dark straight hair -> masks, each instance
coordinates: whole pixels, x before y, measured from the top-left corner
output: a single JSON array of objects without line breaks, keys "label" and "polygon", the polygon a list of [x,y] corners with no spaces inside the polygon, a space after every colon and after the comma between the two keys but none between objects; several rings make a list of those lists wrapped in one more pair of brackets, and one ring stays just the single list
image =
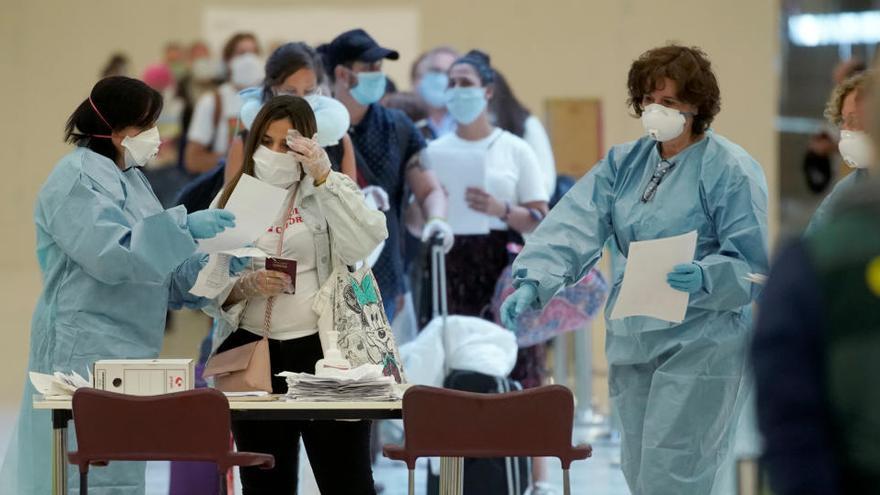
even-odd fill
[{"label": "dark straight hair", "polygon": [[237,175],[233,177],[225,188],[221,196],[218,207],[224,208],[243,174],[255,177],[253,155],[256,150],[260,145],[265,132],[272,123],[286,118],[296,130],[303,136],[314,136],[317,131],[316,121],[312,108],[306,100],[295,96],[283,95],[271,98],[262,108],[255,118],[245,142],[243,156],[243,166]]},{"label": "dark straight hair", "polygon": [[496,69],[494,71],[495,79],[493,96],[489,103],[490,111],[495,115],[495,125],[519,137],[523,137],[525,132],[525,123],[531,113],[528,110],[516,97],[503,74]]},{"label": "dark straight hair", "polygon": [[128,127],[146,129],[153,126],[157,120],[163,106],[162,95],[139,80],[122,76],[112,76],[99,80],[92,89],[88,98],[81,102],[68,119],[65,128],[65,141],[76,146],[85,147],[116,162],[118,152],[110,138],[97,136],[106,136],[115,131],[120,131]]},{"label": "dark straight hair", "polygon": [[305,43],[299,42],[291,42],[278,47],[270,56],[265,65],[265,77],[263,85],[263,102],[274,96],[272,88],[280,85],[290,76],[303,68],[310,69],[316,73],[318,87],[323,82],[325,75],[320,57],[315,50]]}]

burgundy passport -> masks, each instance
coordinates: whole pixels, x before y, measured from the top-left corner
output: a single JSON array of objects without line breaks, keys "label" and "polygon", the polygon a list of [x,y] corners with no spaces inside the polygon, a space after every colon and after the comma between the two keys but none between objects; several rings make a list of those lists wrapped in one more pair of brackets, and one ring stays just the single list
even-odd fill
[{"label": "burgundy passport", "polygon": [[267,257],[265,264],[265,268],[268,270],[276,271],[288,274],[290,277],[292,282],[290,290],[284,292],[288,294],[294,294],[296,287],[297,261],[289,259]]}]

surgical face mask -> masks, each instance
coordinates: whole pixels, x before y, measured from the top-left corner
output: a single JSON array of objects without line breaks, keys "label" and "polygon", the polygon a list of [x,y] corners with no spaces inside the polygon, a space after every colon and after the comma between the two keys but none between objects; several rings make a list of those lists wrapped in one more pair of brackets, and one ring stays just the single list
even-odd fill
[{"label": "surgical face mask", "polygon": [[377,102],[384,96],[387,84],[385,74],[379,70],[374,72],[362,72],[356,74],[358,80],[357,85],[350,90],[352,97],[361,105],[367,106]]},{"label": "surgical face mask", "polygon": [[128,136],[123,139],[121,144],[125,149],[124,155],[126,167],[143,167],[151,159],[155,157],[158,153],[161,142],[160,135],[157,127],[153,127],[142,132],[135,136]]},{"label": "surgical face mask", "polygon": [[841,136],[838,147],[843,159],[850,167],[862,169],[869,167],[874,162],[875,156],[874,149],[870,139],[866,133],[858,131],[841,131]]},{"label": "surgical face mask", "polygon": [[299,164],[293,155],[286,153],[282,153],[276,152],[261,144],[253,154],[255,176],[260,180],[269,184],[286,189],[299,180],[300,176],[300,169]]},{"label": "surgical face mask", "polygon": [[179,61],[178,62],[174,62],[169,65],[169,69],[170,69],[176,81],[179,81],[185,77],[187,73],[187,67],[185,62]]},{"label": "surgical face mask", "polygon": [[336,145],[347,132],[350,126],[350,116],[347,110],[343,104],[332,98],[314,94],[309,95],[304,98],[310,105],[315,115],[317,130],[315,138],[320,146],[324,147]]},{"label": "surgical face mask", "polygon": [[220,78],[222,77],[223,71],[222,66],[208,57],[203,57],[193,61],[191,70],[193,78],[197,81],[209,81]]},{"label": "surgical face mask", "polygon": [[425,74],[420,81],[417,88],[419,93],[428,105],[434,108],[444,108],[446,104],[446,91],[450,80],[446,74],[441,72],[432,71]]},{"label": "surgical face mask", "polygon": [[235,57],[229,62],[230,74],[230,79],[233,84],[239,88],[243,88],[257,85],[261,83],[265,76],[263,63],[257,55],[252,53],[246,53]]},{"label": "surgical face mask", "polygon": [[478,87],[457,87],[446,90],[446,105],[449,112],[457,123],[467,125],[473,122],[480,116],[487,106],[487,101],[484,88]]},{"label": "surgical face mask", "polygon": [[657,141],[662,142],[670,141],[678,137],[683,133],[686,120],[685,114],[678,110],[660,105],[655,103],[645,107],[641,117],[641,121],[647,135]]}]

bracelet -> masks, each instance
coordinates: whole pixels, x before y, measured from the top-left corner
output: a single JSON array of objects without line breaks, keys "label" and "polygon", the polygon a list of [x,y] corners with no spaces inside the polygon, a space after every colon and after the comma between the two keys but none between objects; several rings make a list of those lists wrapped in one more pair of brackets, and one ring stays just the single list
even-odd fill
[{"label": "bracelet", "polygon": [[317,187],[322,185],[326,182],[330,175],[330,171],[328,171],[328,172],[322,179],[314,181],[314,185]]},{"label": "bracelet", "polygon": [[505,222],[507,222],[510,214],[511,212],[511,205],[509,201],[505,201],[505,211],[503,215],[499,218]]},{"label": "bracelet", "polygon": [[545,217],[544,212],[543,214],[540,210],[533,208],[528,208],[528,211],[532,219],[538,222],[542,221]]}]

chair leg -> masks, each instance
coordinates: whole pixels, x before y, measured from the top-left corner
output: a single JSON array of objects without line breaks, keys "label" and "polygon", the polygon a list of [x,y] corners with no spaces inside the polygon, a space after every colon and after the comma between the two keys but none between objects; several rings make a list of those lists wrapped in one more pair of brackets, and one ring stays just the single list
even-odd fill
[{"label": "chair leg", "polygon": [[410,469],[409,471],[408,469],[408,491],[409,495],[415,495],[415,471],[414,469]]},{"label": "chair leg", "polygon": [[226,482],[226,471],[222,470],[218,470],[218,491],[219,495],[227,495],[226,485],[225,480]]},{"label": "chair leg", "polygon": [[80,492],[79,490],[80,495],[88,495],[88,471],[82,472],[81,470],[80,475]]},{"label": "chair leg", "polygon": [[566,469],[562,471],[564,472],[563,473],[564,495],[571,495],[570,474],[570,470]]}]

